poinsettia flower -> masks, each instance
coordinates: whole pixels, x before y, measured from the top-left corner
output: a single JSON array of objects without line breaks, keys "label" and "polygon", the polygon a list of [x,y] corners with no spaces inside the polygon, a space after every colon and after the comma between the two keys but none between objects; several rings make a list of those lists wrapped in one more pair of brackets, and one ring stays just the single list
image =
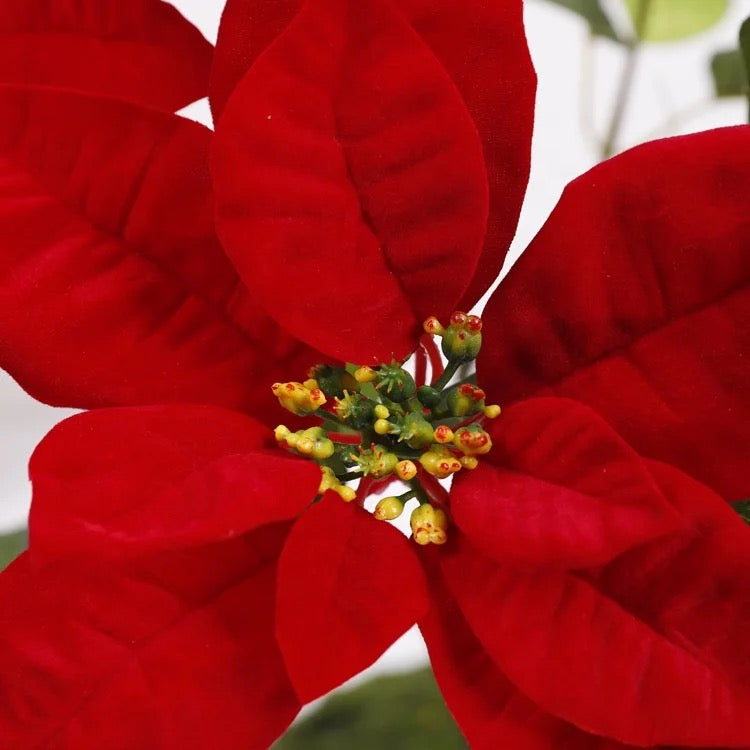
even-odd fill
[{"label": "poinsettia flower", "polygon": [[[365,666],[414,620],[421,619],[448,699],[473,744],[505,739],[483,709],[505,682],[519,688],[519,705],[538,725],[538,744],[589,730],[627,743],[740,746],[748,742],[741,638],[705,609],[706,587],[676,588],[671,560],[714,526],[721,528],[706,575],[722,577],[720,608],[743,622],[741,578],[743,525],[721,505],[722,522],[704,518],[703,504],[716,508],[715,497],[677,473],[677,502],[658,474],[599,418],[577,404],[553,399],[518,403],[493,429],[500,465],[457,478],[450,509],[456,526],[439,562],[449,590],[427,614],[428,598],[443,584],[431,574],[426,583],[413,548],[397,532],[331,494],[307,508],[319,480],[306,462],[268,453],[256,421],[208,405],[102,410],[69,421],[52,434],[35,458],[30,552],[4,576],[5,597],[18,597],[22,616],[2,628],[9,675],[22,669],[34,677],[4,716],[17,747],[45,744],[82,748],[125,742],[161,746],[263,746],[287,724],[300,704]],[[521,40],[519,4],[504,4],[467,28],[453,3],[439,9],[359,2],[355,18],[346,2],[309,3],[279,23],[221,111],[214,167],[222,238],[239,274],[224,261],[212,233],[205,165],[205,132],[188,125],[184,152],[170,136],[186,127],[169,116],[143,127],[142,109],[128,103],[100,129],[98,99],[60,142],[79,138],[91,149],[73,175],[71,158],[36,160],[51,135],[19,140],[17,118],[9,126],[9,162],[39,182],[124,242],[91,242],[92,226],[69,235],[70,215],[29,226],[30,240],[8,263],[8,299],[23,304],[45,276],[73,288],[71,260],[99,282],[73,293],[73,326],[53,307],[27,304],[8,351],[14,373],[46,397],[88,406],[194,400],[264,415],[258,383],[281,364],[270,348],[284,336],[245,291],[301,340],[339,359],[382,358],[411,349],[420,315],[446,311],[490,282],[503,259],[483,237],[484,216],[498,237],[511,235],[528,151],[530,87],[522,85],[505,142],[489,126],[500,100],[485,96],[481,42],[508,28],[521,77],[529,71]],[[740,209],[748,166],[735,159],[748,134],[727,131],[683,141],[669,162],[662,143],[649,148],[669,175],[686,152],[696,154],[691,181],[728,187],[702,234],[691,235],[703,262],[715,248],[717,223],[744,240]],[[454,660],[441,658],[441,631],[429,636],[429,618],[457,619],[467,633],[465,654],[493,676],[477,695]],[[124,110],[133,114],[141,149],[107,174],[100,157],[112,144]],[[733,386],[742,382],[745,341],[725,342],[707,364],[708,374]],[[662,241],[676,211],[693,209],[681,195],[645,184],[646,201],[665,207],[649,228]],[[681,390],[680,408],[712,396],[715,383],[708,377]],[[248,309],[257,337],[225,334],[225,321]],[[642,152],[633,152],[605,167],[629,179]],[[643,583],[659,570],[664,582],[657,601],[646,607]],[[604,650],[614,636],[644,659],[636,664]],[[142,263],[118,262],[134,252],[158,260],[140,287]],[[616,576],[619,559],[644,570],[640,583]],[[640,342],[645,330],[625,324],[617,346]],[[45,112],[32,93],[21,91],[19,112]],[[570,639],[575,668],[551,648]],[[573,323],[553,310],[547,321],[556,332]],[[490,363],[481,376],[497,387],[504,374]],[[164,276],[178,281],[179,293],[159,297]],[[610,251],[628,269],[629,241]],[[727,258],[712,258],[727,276],[739,270]],[[667,322],[684,317],[684,308],[665,305]],[[34,367],[40,352],[61,370]],[[714,423],[746,437],[726,416]],[[166,170],[180,167],[177,195]],[[178,198],[198,208],[178,217]],[[49,226],[64,240],[49,250]],[[660,725],[659,709],[671,710],[674,721]],[[84,345],[92,352],[91,364],[77,361]],[[703,501],[683,509],[682,493]],[[593,242],[583,245],[597,258],[604,248]],[[503,148],[520,144],[519,163]],[[101,191],[101,202],[86,200],[94,185]],[[76,114],[81,98],[60,108]],[[92,251],[99,264],[79,266]],[[207,674],[219,676],[209,696]]]}]

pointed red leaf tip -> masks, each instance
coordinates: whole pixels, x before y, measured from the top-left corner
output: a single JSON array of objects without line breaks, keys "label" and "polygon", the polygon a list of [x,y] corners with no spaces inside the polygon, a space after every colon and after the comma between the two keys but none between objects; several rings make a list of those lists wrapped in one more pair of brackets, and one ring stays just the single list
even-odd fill
[{"label": "pointed red leaf tip", "polygon": [[220,237],[246,284],[284,327],[308,344],[342,360],[366,362],[404,355],[416,347],[420,322],[431,313],[448,314],[470,283],[481,250],[487,218],[487,183],[481,147],[474,124],[452,80],[424,42],[391,5],[374,0],[323,0],[307,4],[278,38],[254,63],[234,92],[218,124],[213,161]]},{"label": "pointed red leaf tip", "polygon": [[458,474],[451,491],[451,511],[455,522],[478,548],[502,563],[574,568],[605,563],[629,548],[673,530],[682,523],[654,481],[642,459],[596,414],[583,405],[565,399],[543,398],[524,401],[509,408],[488,426],[494,447],[475,471]]},{"label": "pointed red leaf tip", "polygon": [[[522,0],[441,0],[440,4],[429,0],[402,0],[391,7],[407,21],[438,60],[457,88],[472,118],[482,144],[489,186],[489,214],[486,234],[476,273],[457,306],[462,309],[470,308],[494,280],[502,267],[505,251],[513,238],[529,174],[536,78],[527,48],[523,25]],[[222,17],[211,81],[211,104],[217,122],[232,91],[253,62],[290,23],[302,5],[301,0],[228,0]]]},{"label": "pointed red leaf tip", "polygon": [[307,702],[327,692],[368,666],[397,638],[424,614],[428,606],[424,576],[416,556],[403,535],[388,524],[376,521],[369,513],[329,492],[297,521],[285,545],[279,564],[277,609],[277,635],[292,682],[301,701]]},{"label": "pointed red leaf tip", "polygon": [[25,554],[0,576],[0,691],[0,732],[4,746],[16,750],[98,750],[102,748],[145,748],[163,750],[201,748],[265,750],[284,731],[300,707],[287,677],[273,631],[276,559],[288,526],[280,525],[226,542],[184,552],[165,552],[126,563],[68,559],[40,568],[32,565]]},{"label": "pointed red leaf tip", "polygon": [[285,456],[276,449],[265,451],[273,441],[268,428],[241,414],[212,407],[175,405],[137,408],[99,410],[71,417],[53,429],[36,450],[29,465],[34,493],[30,518],[31,549],[36,561],[85,552],[120,558],[160,549],[197,546],[235,537],[259,526],[295,517],[314,499],[321,475],[315,464]]},{"label": "pointed red leaf tip", "polygon": [[750,253],[750,225],[747,221],[747,197],[750,192],[750,127],[736,127],[668,139],[640,146],[600,165],[570,184],[542,230],[489,302],[483,317],[488,337],[477,362],[481,379],[496,384],[495,397],[507,402],[536,394],[568,396],[592,405],[639,453],[671,463],[701,479],[726,498],[739,499],[747,495],[747,447],[750,442]]},{"label": "pointed red leaf tip", "polygon": [[213,204],[207,160],[211,132],[190,121],[127,104],[68,94],[0,88],[0,236],[5,237],[0,264],[0,362],[33,396],[52,404],[87,408],[176,401],[212,403],[247,410],[270,421],[278,419],[278,408],[265,387],[295,371],[306,372],[319,356],[283,332],[254,304],[218,243],[213,224]]},{"label": "pointed red leaf tip", "polygon": [[206,95],[213,50],[212,46],[173,6],[160,0],[132,0],[108,3],[96,0],[4,0],[0,9],[0,83],[35,86],[94,94],[143,104],[165,111],[174,111]]},{"label": "pointed red leaf tip", "polygon": [[430,584],[431,609],[418,623],[427,646],[435,677],[446,702],[473,750],[494,750],[505,747],[515,750],[623,750],[629,746],[587,733],[543,711],[516,689],[491,659],[469,626],[442,578],[437,555],[428,550],[421,556],[427,567]]},{"label": "pointed red leaf tip", "polygon": [[750,745],[750,661],[746,636],[750,613],[750,583],[746,574],[750,560],[750,530],[716,494],[673,468],[648,463],[663,492],[690,524],[686,529],[631,550],[603,568],[569,573],[523,569],[498,565],[470,547],[463,539],[454,554],[441,558],[447,581],[470,625],[493,660],[518,688],[544,709],[589,731],[638,746],[743,747]]}]

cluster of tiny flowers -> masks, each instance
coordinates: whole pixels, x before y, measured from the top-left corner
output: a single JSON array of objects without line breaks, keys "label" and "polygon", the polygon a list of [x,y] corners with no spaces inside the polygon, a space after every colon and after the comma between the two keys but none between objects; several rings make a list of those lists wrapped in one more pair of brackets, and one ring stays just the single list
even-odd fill
[{"label": "cluster of tiny flowers", "polygon": [[460,366],[475,359],[480,350],[482,321],[476,316],[454,311],[446,327],[432,316],[423,323],[425,332],[441,338],[441,348],[448,361],[444,370],[431,385],[417,385],[402,363],[394,361],[373,367],[351,365],[346,368],[330,365],[318,365],[312,368],[306,380],[273,384],[272,390],[282,406],[297,416],[313,415],[323,421],[310,428],[293,431],[283,424],[274,429],[277,442],[287,450],[316,462],[321,468],[319,495],[331,490],[350,503],[358,494],[346,483],[364,477],[379,480],[390,477],[402,481],[409,489],[400,495],[381,498],[373,514],[379,520],[394,520],[401,515],[407,502],[415,498],[419,504],[410,517],[413,538],[419,544],[443,544],[447,539],[448,509],[431,503],[420,479],[423,473],[443,480],[461,470],[473,470],[493,445],[490,436],[483,428],[484,419],[498,417],[501,407],[485,404],[485,392],[473,382],[450,383]]}]

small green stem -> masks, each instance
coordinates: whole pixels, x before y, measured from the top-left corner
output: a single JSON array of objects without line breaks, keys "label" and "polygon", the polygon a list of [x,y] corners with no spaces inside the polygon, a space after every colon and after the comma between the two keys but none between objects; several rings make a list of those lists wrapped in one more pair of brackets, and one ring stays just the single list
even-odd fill
[{"label": "small green stem", "polygon": [[441,376],[432,384],[432,387],[439,391],[443,390],[450,381],[463,362],[459,360],[450,360],[447,364],[445,369]]},{"label": "small green stem", "polygon": [[619,84],[618,91],[607,134],[601,148],[601,155],[603,159],[609,158],[615,151],[626,108],[630,97],[636,66],[639,51],[642,45],[642,40],[652,0],[641,0],[634,23],[634,33],[632,38],[626,43],[627,53],[625,64]]},{"label": "small green stem", "polygon": [[412,478],[408,483],[412,488],[414,495],[419,501],[420,505],[425,504],[429,504],[429,498],[427,494],[423,488],[418,478]]},{"label": "small green stem", "polygon": [[422,413],[424,408],[422,404],[416,396],[412,396],[412,397],[408,399],[407,404],[408,409],[412,412],[420,414]]},{"label": "small green stem", "polygon": [[312,416],[315,416],[321,419],[325,422],[332,422],[342,427],[345,431],[358,432],[356,431],[336,414],[320,408],[318,411],[314,412]]}]

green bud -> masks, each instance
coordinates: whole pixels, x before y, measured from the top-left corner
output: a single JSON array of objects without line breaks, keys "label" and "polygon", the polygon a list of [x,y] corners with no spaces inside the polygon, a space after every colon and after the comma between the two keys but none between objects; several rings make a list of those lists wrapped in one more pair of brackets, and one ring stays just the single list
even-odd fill
[{"label": "green bud", "polygon": [[417,393],[417,397],[419,400],[425,407],[430,408],[436,407],[440,400],[440,392],[428,385],[423,385],[418,388]]},{"label": "green bud", "polygon": [[448,359],[454,361],[469,361],[476,358],[480,350],[482,342],[481,330],[482,326],[481,318],[456,311],[451,316],[449,326],[443,330],[441,346],[443,352]]},{"label": "green bud", "polygon": [[317,381],[319,388],[328,396],[343,398],[345,390],[351,393],[360,390],[360,385],[353,376],[344,369],[340,367],[324,364],[318,364],[311,368],[308,375]]},{"label": "green bud", "polygon": [[427,422],[421,414],[415,413],[410,413],[405,417],[403,426],[398,440],[405,440],[410,447],[418,449],[430,445],[434,440],[434,434],[432,426]]},{"label": "green bud", "polygon": [[416,385],[412,376],[394,361],[389,365],[382,365],[378,370],[377,382],[375,386],[380,393],[392,401],[398,403],[404,402],[413,396],[416,390]]},{"label": "green bud", "polygon": [[373,420],[373,413],[374,403],[359,393],[351,393],[345,392],[343,399],[338,397],[335,409],[337,416],[356,429],[363,429],[370,426]]},{"label": "green bud", "polygon": [[358,454],[351,454],[352,460],[361,467],[363,474],[374,478],[381,478],[393,472],[399,461],[398,457],[382,445],[374,444],[370,449],[362,451]]}]

